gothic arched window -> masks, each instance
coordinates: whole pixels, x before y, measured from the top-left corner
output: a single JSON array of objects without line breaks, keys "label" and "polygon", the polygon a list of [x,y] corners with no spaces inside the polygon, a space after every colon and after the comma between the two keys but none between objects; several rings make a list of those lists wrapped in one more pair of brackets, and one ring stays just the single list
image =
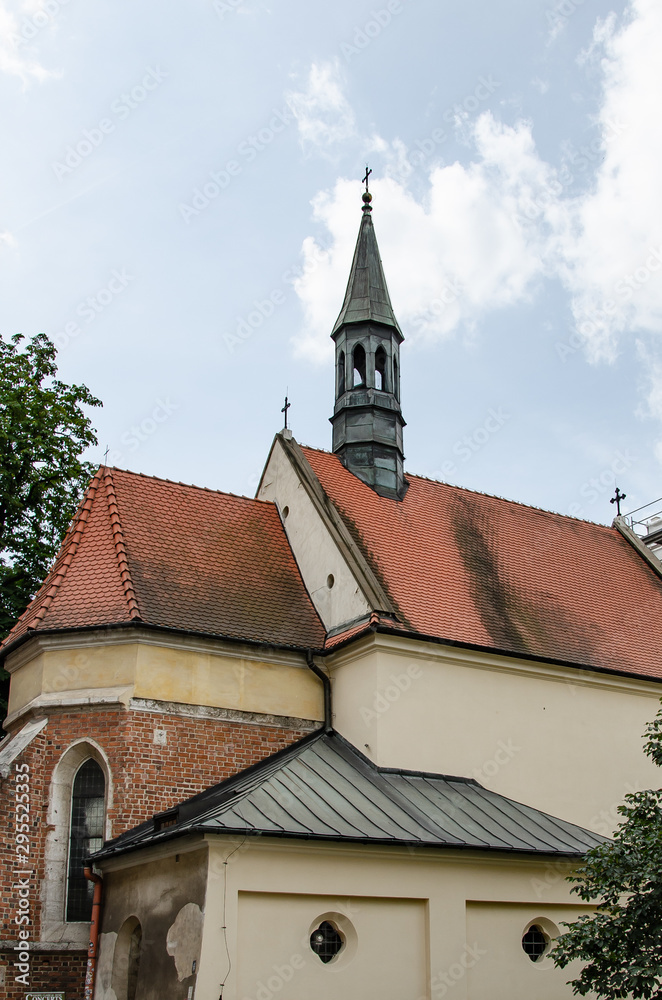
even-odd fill
[{"label": "gothic arched window", "polygon": [[337,394],[339,398],[345,391],[345,354],[341,350],[338,361],[338,390]]},{"label": "gothic arched window", "polygon": [[375,356],[375,388],[379,390],[387,391],[387,378],[386,374],[387,362],[387,357],[384,348],[380,346],[377,350]]},{"label": "gothic arched window", "polygon": [[88,758],[77,771],[72,788],[71,818],[68,859],[66,920],[71,922],[91,920],[93,884],[86,879],[84,873],[84,862],[89,855],[100,849],[104,841],[105,781],[102,769],[95,760]]},{"label": "gothic arched window", "polygon": [[395,397],[399,401],[400,396],[399,391],[399,383],[398,364],[396,359],[394,357],[393,366],[394,387],[393,389]]},{"label": "gothic arched window", "polygon": [[366,385],[366,355],[364,347],[360,344],[356,344],[353,353],[353,387],[362,387]]}]

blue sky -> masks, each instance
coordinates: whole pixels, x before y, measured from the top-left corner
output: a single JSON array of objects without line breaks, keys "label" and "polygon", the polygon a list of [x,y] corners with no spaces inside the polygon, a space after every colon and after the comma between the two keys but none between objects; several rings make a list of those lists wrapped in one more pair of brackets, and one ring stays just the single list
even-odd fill
[{"label": "blue sky", "polygon": [[46,332],[58,342],[61,378],[84,382],[105,404],[94,416],[100,447],[120,467],[252,496],[288,391],[294,434],[301,443],[330,448],[333,377],[330,332],[342,301],[360,218],[362,177],[367,160],[372,168],[373,216],[392,299],[406,338],[402,351],[402,398],[408,471],[607,523],[615,479],[634,508],[662,495],[662,207],[661,163],[662,8],[652,0],[611,3],[600,0],[389,0],[385,3],[206,0],[175,4],[46,0],[0,0],[0,87],[2,186],[0,216],[1,334]]}]

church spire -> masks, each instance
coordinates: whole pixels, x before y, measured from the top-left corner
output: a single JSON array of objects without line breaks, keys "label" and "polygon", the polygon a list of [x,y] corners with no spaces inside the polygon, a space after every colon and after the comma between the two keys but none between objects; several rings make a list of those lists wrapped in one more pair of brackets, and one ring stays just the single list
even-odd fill
[{"label": "church spire", "polygon": [[336,399],[333,418],[333,450],[347,468],[381,495],[402,499],[407,487],[404,477],[402,431],[405,424],[401,414],[399,398],[399,347],[404,339],[391,304],[372,221],[371,197],[367,180],[369,172],[366,168],[366,190],[363,196],[363,214],[343,306],[331,334],[336,346]]}]

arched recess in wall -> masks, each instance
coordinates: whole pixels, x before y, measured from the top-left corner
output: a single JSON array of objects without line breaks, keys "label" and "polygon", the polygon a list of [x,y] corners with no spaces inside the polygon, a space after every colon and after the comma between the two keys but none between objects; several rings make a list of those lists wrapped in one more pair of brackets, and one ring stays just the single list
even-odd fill
[{"label": "arched recess in wall", "polygon": [[112,990],[118,1000],[138,1000],[138,989],[142,940],[142,927],[137,917],[131,916],[124,923],[120,929],[115,944],[113,957],[112,976]]},{"label": "arched recess in wall", "polygon": [[[88,947],[89,927],[86,921],[67,921],[68,864],[71,845],[73,793],[77,775],[81,775],[77,790],[84,793],[86,789],[83,778],[93,776],[93,767],[84,768],[87,761],[92,761],[101,772],[104,786],[104,798],[102,822],[103,840],[112,837],[112,827],[108,816],[113,800],[113,781],[107,757],[99,745],[88,739],[82,739],[74,742],[64,751],[53,771],[50,782],[47,821],[50,829],[47,835],[45,847],[45,874],[43,890],[42,927],[41,936],[43,940],[64,940]],[[85,794],[78,803],[79,808],[84,805]]]}]

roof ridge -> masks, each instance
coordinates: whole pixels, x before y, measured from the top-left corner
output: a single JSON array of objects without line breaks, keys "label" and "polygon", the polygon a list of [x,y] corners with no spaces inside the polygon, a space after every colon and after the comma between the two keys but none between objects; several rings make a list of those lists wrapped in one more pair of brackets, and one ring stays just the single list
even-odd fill
[{"label": "roof ridge", "polygon": [[[101,478],[100,468],[91,479],[84,496],[79,505],[71,525],[64,537],[60,551],[56,559],[51,572],[40,589],[44,593],[39,607],[32,618],[32,623],[42,623],[46,616],[75,556],[82,538]],[[10,639],[12,634],[29,612],[32,605],[28,607],[4,641],[6,644]],[[39,594],[39,590],[33,599],[37,601]]]},{"label": "roof ridge", "polygon": [[[606,524],[576,517],[572,515],[563,513],[495,494],[492,494],[482,491],[417,474],[406,472],[404,478],[419,480],[477,496],[493,499],[503,503],[512,505],[543,514],[550,514],[555,517],[559,517],[582,524],[586,524],[592,527],[602,528],[611,533],[614,529],[613,525]],[[300,448],[336,458],[335,453],[325,449],[300,443]]]},{"label": "roof ridge", "polygon": [[117,472],[142,479],[155,481],[181,487],[188,489],[211,493],[217,495],[270,506],[275,506],[274,502],[270,500],[266,500],[241,494],[237,494],[227,491],[212,488],[195,484],[172,480],[165,477],[158,476],[121,468],[115,466],[111,467],[106,467],[109,472]]},{"label": "roof ridge", "polygon": [[120,572],[120,576],[127,605],[130,619],[137,619],[142,620],[130,571],[127,554],[112,473],[112,469],[104,467],[104,475],[108,508],[115,552]]}]

